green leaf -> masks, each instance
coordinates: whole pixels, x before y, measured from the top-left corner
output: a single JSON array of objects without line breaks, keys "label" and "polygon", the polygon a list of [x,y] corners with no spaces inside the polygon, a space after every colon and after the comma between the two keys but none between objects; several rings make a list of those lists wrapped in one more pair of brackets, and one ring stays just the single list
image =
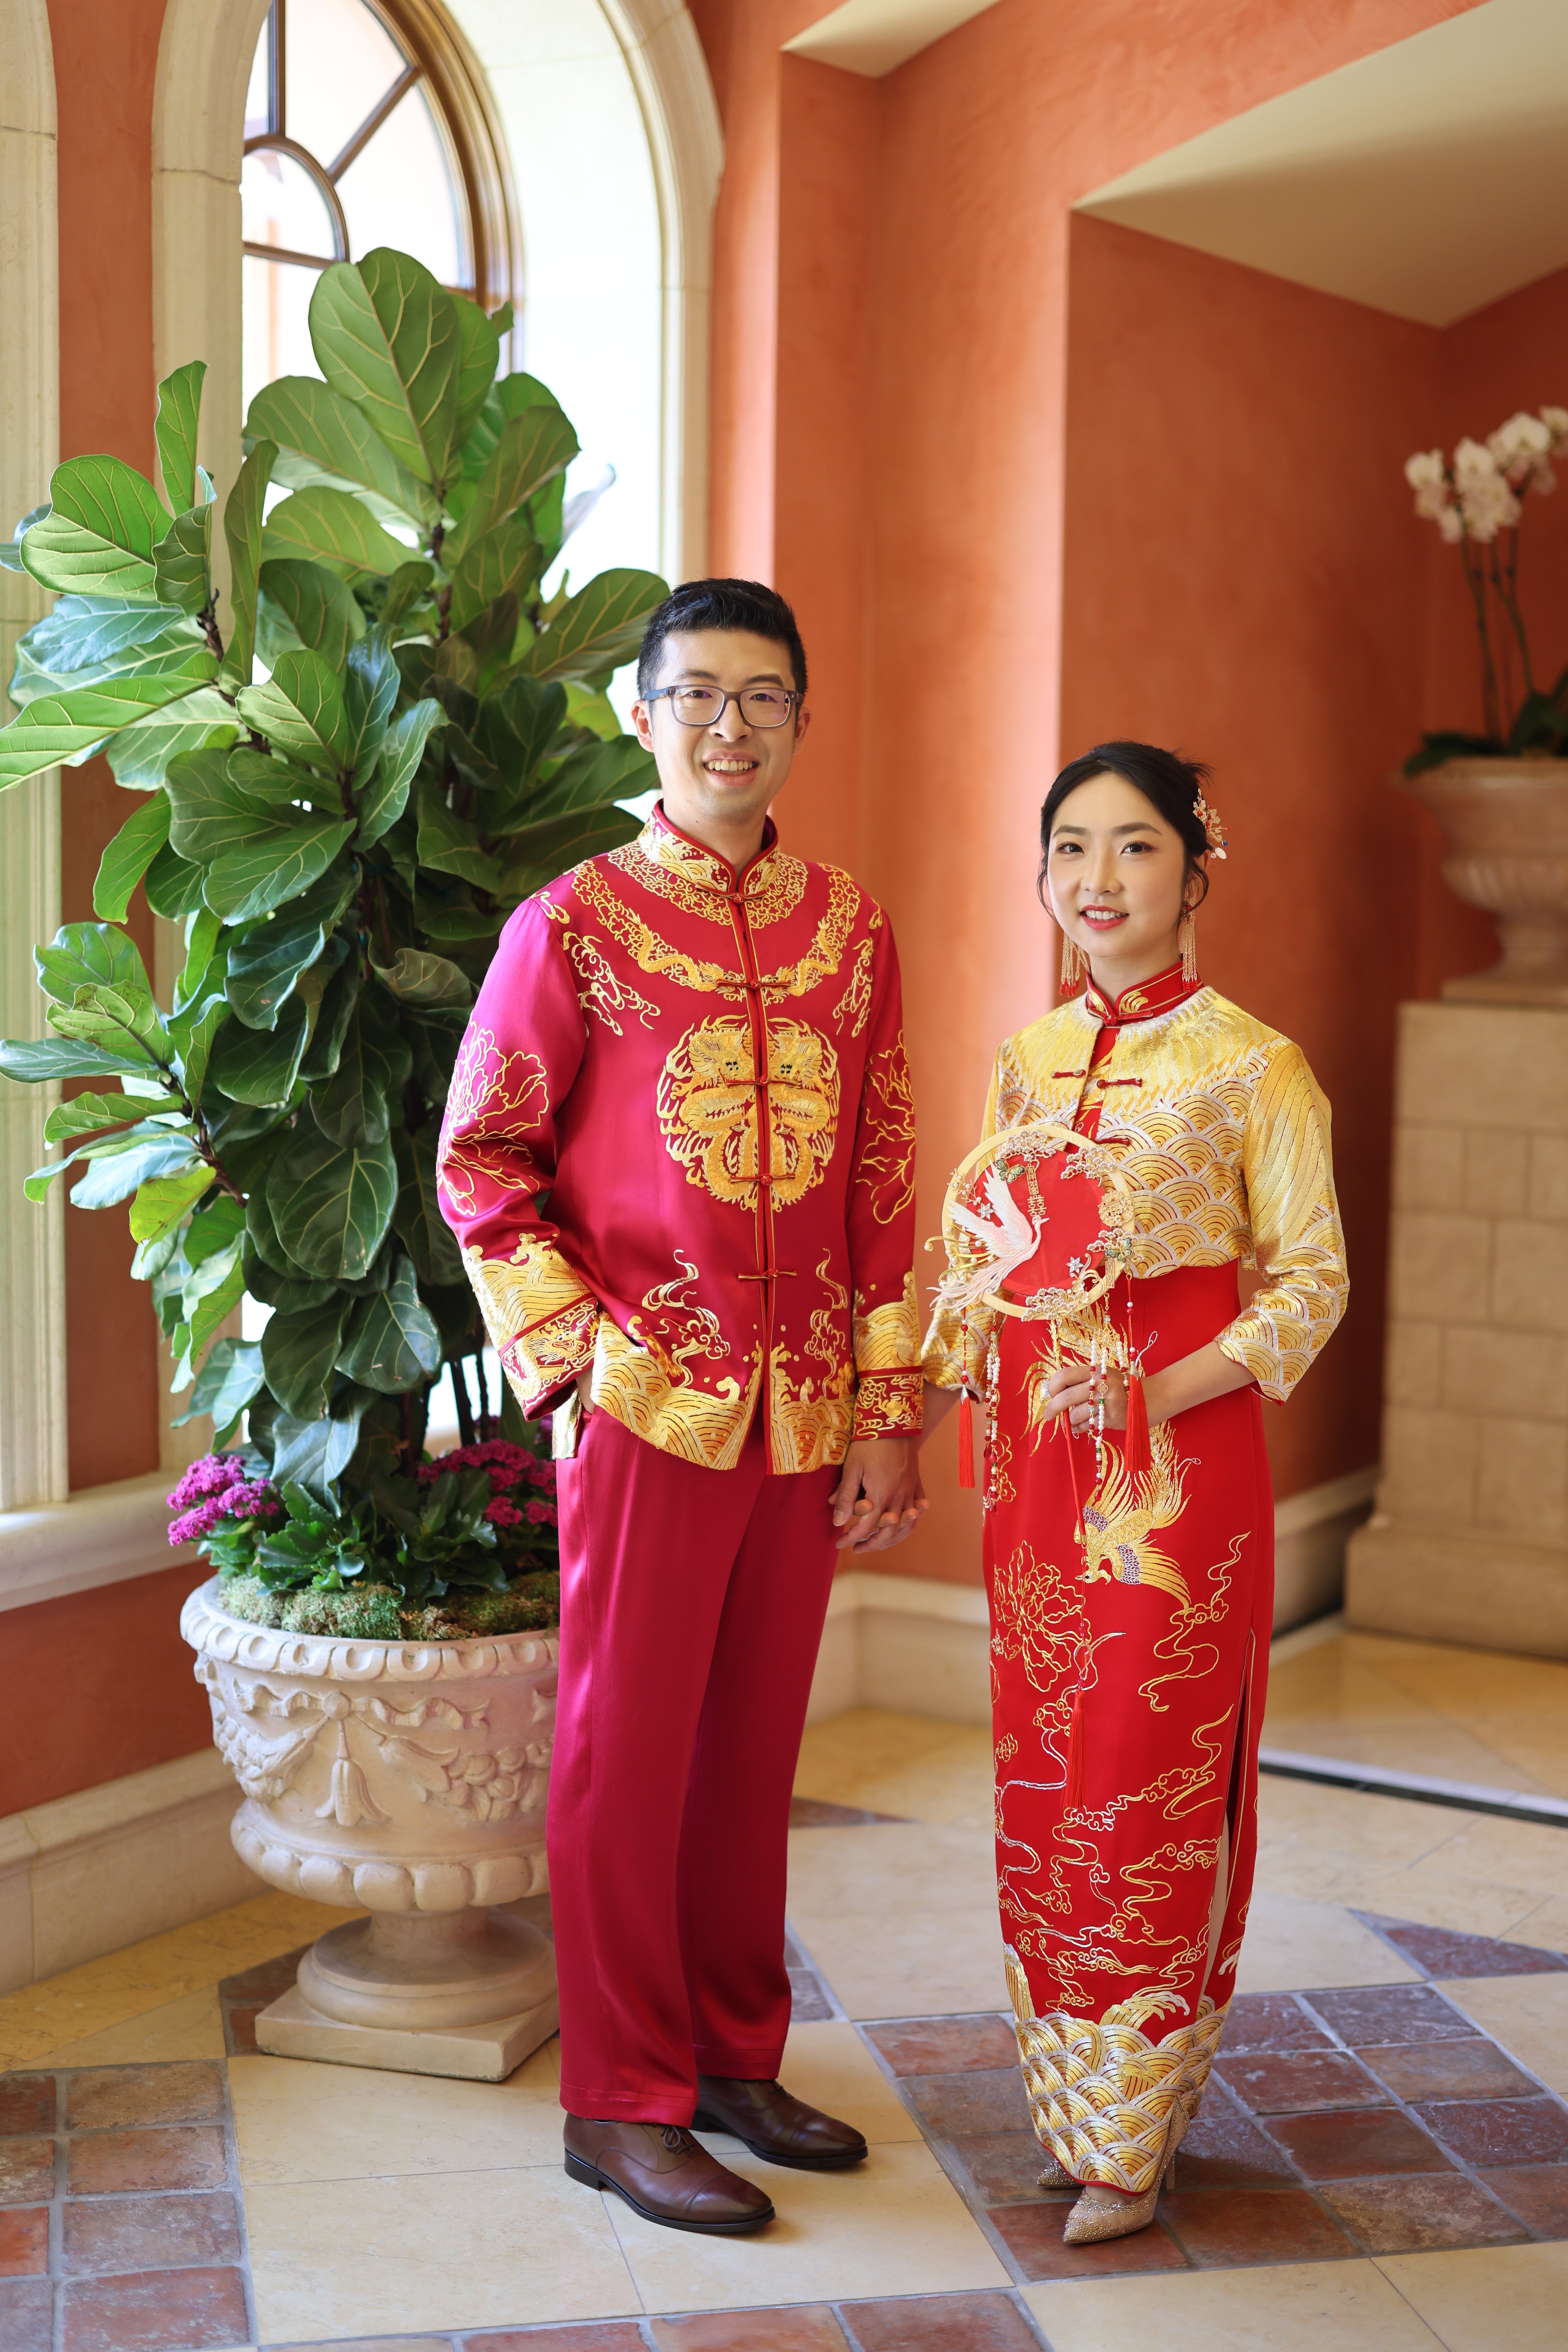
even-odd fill
[{"label": "green leaf", "polygon": [[481,537],[515,510],[547,481],[563,473],[578,451],[577,436],[560,408],[553,405],[531,405],[506,419],[494,449],[476,484],[472,500],[441,553],[449,572],[458,566]]},{"label": "green leaf", "polygon": [[12,698],[19,706],[48,688],[38,680],[69,678],[73,684],[91,683],[105,676],[118,676],[152,656],[201,645],[201,635],[184,614],[168,605],[111,596],[65,595],[17,641],[16,655],[26,674],[13,682]]},{"label": "green leaf", "polygon": [[0,734],[0,790],[58,764],[69,762],[88,754],[107,737],[171,702],[216,673],[216,663],[205,649],[193,648],[172,670],[161,675],[132,677],[74,688],[62,694],[43,696],[29,703]]},{"label": "green leaf", "polygon": [[270,1030],[276,1022],[279,1007],[289,999],[298,979],[321,954],[328,928],[336,920],[353,887],[353,870],[328,876],[281,913],[250,929],[229,948],[226,970],[227,1001],[240,1021],[254,1030]]},{"label": "green leaf", "polygon": [[208,870],[203,891],[206,905],[231,924],[249,920],[298,896],[325,875],[353,830],[353,819],[338,820],[324,816],[308,816],[264,839],[226,851]]},{"label": "green leaf", "polygon": [[434,567],[422,558],[401,563],[389,580],[378,623],[389,638],[407,614],[427,598],[432,591],[435,578]]},{"label": "green leaf", "polygon": [[667,585],[657,574],[619,567],[604,572],[567,603],[521,657],[521,669],[536,676],[588,678],[616,668],[637,653],[647,615],[668,594]]},{"label": "green leaf", "polygon": [[129,1216],[131,1234],[139,1243],[155,1239],[177,1225],[216,1181],[216,1170],[202,1162],[172,1173],[153,1175],[137,1186]]},{"label": "green leaf", "polygon": [[363,988],[355,1001],[332,1076],[316,1089],[311,1104],[319,1126],[335,1142],[344,1145],[385,1139],[389,1129],[392,1101],[398,1097],[412,1069],[410,1050],[403,1037],[394,1008],[378,989]]},{"label": "green leaf", "polygon": [[175,982],[174,1005],[176,1012],[183,1011],[197,995],[222,943],[222,926],[219,919],[204,908],[196,912],[185,928],[184,961]]},{"label": "green leaf", "polygon": [[476,303],[463,295],[451,297],[458,331],[460,355],[458,373],[457,412],[453,446],[459,450],[465,445],[485,403],[499,364],[501,330]]},{"label": "green leaf", "polygon": [[103,852],[93,887],[94,912],[108,921],[123,922],[137,885],[168,838],[171,812],[166,795],[154,794],[132,814]]},{"label": "green leaf", "polygon": [[448,898],[439,899],[421,889],[417,895],[416,909],[419,926],[429,938],[457,945],[498,935],[505,919],[505,910],[499,906],[491,912],[475,908],[466,892],[457,891]]},{"label": "green leaf", "polygon": [[184,697],[154,716],[134,723],[109,740],[105,756],[118,783],[128,789],[152,790],[163,783],[171,761],[184,751],[229,744],[237,731],[233,709],[216,688],[206,688]]},{"label": "green leaf", "polygon": [[282,1247],[306,1273],[337,1280],[363,1277],[383,1244],[397,1193],[395,1163],[386,1137],[345,1147],[308,1124],[300,1129],[274,1161],[266,1183],[267,1199]]},{"label": "green leaf", "polygon": [[190,614],[199,614],[212,602],[211,561],[212,506],[208,504],[179,513],[154,553],[155,586],[161,603]]},{"label": "green leaf", "polygon": [[149,996],[139,992],[127,994],[103,985],[84,985],[77,990],[73,1004],[50,1003],[46,1017],[61,1036],[84,1039],[115,1052],[133,1053],[140,1047],[148,1061],[163,1065],[168,1049],[161,1014]]},{"label": "green leaf", "polygon": [[384,529],[357,498],[347,492],[323,486],[297,490],[267,516],[262,550],[268,559],[308,559],[345,578],[376,577],[399,570],[410,552],[407,547]]},{"label": "green leaf", "polygon": [[508,843],[509,856],[502,878],[505,896],[523,898],[583,861],[637,838],[644,821],[611,804],[593,810],[563,815],[518,832]]},{"label": "green leaf", "polygon": [[12,538],[9,541],[0,542],[0,567],[20,572],[25,572],[26,567],[21,555],[20,542],[29,530],[50,513],[50,503],[47,499],[25,514],[16,525]]},{"label": "green leaf", "polygon": [[409,948],[399,949],[390,968],[371,962],[373,971],[392,993],[403,1002],[465,1013],[474,1003],[474,985],[457,965],[439,956]]},{"label": "green leaf", "polygon": [[335,1292],[330,1303],[301,1313],[275,1312],[263,1333],[260,1347],[267,1384],[287,1413],[300,1420],[314,1420],[325,1412],[331,1393],[332,1377],[349,1302],[341,1292]]},{"label": "green leaf", "polygon": [[247,745],[186,753],[171,762],[166,786],[172,811],[170,840],[178,855],[198,865],[210,865],[227,852],[261,838],[272,838],[279,825],[293,822],[295,798],[316,788],[314,780]]},{"label": "green leaf", "polygon": [[393,1138],[400,1184],[392,1223],[424,1282],[439,1286],[463,1285],[466,1272],[458,1240],[440,1213],[437,1177],[439,1129],[432,1118],[411,1136],[402,1129]]},{"label": "green leaf", "polygon": [[441,1339],[433,1318],[419,1300],[414,1267],[408,1258],[399,1255],[387,1290],[362,1303],[354,1311],[337,1368],[359,1383],[386,1394],[405,1391],[435,1376],[441,1363]]},{"label": "green leaf", "polygon": [[362,408],[386,446],[422,482],[444,485],[457,457],[462,339],[454,302],[427,269],[409,257],[383,247],[373,251],[355,266],[336,263],[321,272],[310,304],[310,331],[318,363],[330,387]]},{"label": "green leaf", "polygon": [[183,860],[167,843],[155,855],[143,877],[148,904],[153,913],[169,919],[180,919],[201,908],[205,873],[203,866]]},{"label": "green leaf", "polygon": [[202,1297],[191,1318],[187,1356],[193,1365],[221,1324],[240,1303],[244,1295],[243,1273],[237,1263],[220,1286]]},{"label": "green leaf", "polygon": [[[143,1142],[116,1157],[98,1159],[70,1193],[74,1207],[96,1209],[114,1205],[160,1179],[173,1180],[184,1173],[194,1179],[199,1172],[204,1180],[201,1189],[213,1180],[213,1171],[194,1166],[194,1149],[186,1139],[178,1136]],[[133,1206],[132,1232],[138,1241],[151,1235],[136,1233],[136,1211]],[[189,1204],[189,1196],[175,1214],[183,1216]]]},{"label": "green leaf", "polygon": [[261,1390],[265,1379],[260,1345],[225,1338],[215,1342],[197,1378],[186,1411],[174,1418],[172,1425],[178,1427],[203,1414],[210,1414],[219,1433],[231,1425]]},{"label": "green leaf", "polygon": [[[159,1105],[149,1097],[121,1093],[83,1093],[56,1107],[47,1117],[43,1139],[50,1145],[70,1141],[107,1127],[145,1118]],[[165,1097],[171,1108],[178,1108],[172,1097]]]},{"label": "green leaf", "polygon": [[[513,515],[475,541],[456,568],[449,616],[452,628],[464,630],[505,595],[520,596],[538,579],[542,554],[525,515]],[[514,608],[510,615],[510,639],[515,639],[517,614]]]},{"label": "green leaf", "polygon": [[368,782],[355,797],[360,818],[356,846],[365,849],[381,837],[401,817],[429,734],[441,719],[440,706],[434,700],[425,699],[411,706],[385,730],[377,764]]},{"label": "green leaf", "polygon": [[259,572],[263,551],[265,499],[277,453],[276,445],[261,440],[245,460],[225,508],[225,531],[230,557],[232,621],[223,667],[224,679],[233,684],[247,685],[252,675]]},{"label": "green leaf", "polygon": [[50,510],[28,530],[21,544],[22,560],[27,571],[47,588],[79,593],[152,598],[155,592],[153,551],[173,520],[149,483],[132,467],[114,457],[96,455],[69,459],[55,469],[50,487]]},{"label": "green leaf", "polygon": [[149,1076],[149,1056],[142,1050],[129,1051],[98,1045],[89,1041],[55,1036],[43,1040],[0,1040],[0,1075],[21,1083],[54,1083],[75,1077],[106,1078],[117,1075]]},{"label": "green leaf", "polygon": [[210,1195],[205,1207],[193,1219],[184,1244],[187,1262],[194,1267],[199,1267],[240,1244],[246,1229],[246,1204],[226,1192]]},{"label": "green leaf", "polygon": [[170,1036],[176,1049],[182,1087],[188,1100],[195,1106],[202,1103],[212,1049],[218,1031],[226,1013],[226,1001],[221,992],[216,992],[171,1017],[168,1025]]},{"label": "green leaf", "polygon": [[530,802],[527,813],[531,825],[544,819],[601,807],[606,803],[640,796],[658,783],[657,764],[634,736],[621,735],[613,741],[584,745],[568,755]]},{"label": "green leaf", "polygon": [[58,1003],[74,1004],[78,990],[105,987],[115,989],[129,998],[152,1001],[152,989],[140,952],[128,934],[108,923],[72,922],[61,926],[48,947],[34,949],[34,960],[41,990]]},{"label": "green leaf", "polygon": [[342,1045],[360,988],[361,978],[357,958],[350,957],[337,969],[323,992],[311,1039],[301,1066],[301,1075],[310,1086],[332,1075],[338,1066]]},{"label": "green leaf", "polygon": [[518,797],[531,781],[566,718],[569,689],[557,683],[546,683],[527,675],[515,677],[500,695],[489,698],[482,706],[477,722],[477,742]]},{"label": "green leaf", "polygon": [[492,893],[500,887],[500,862],[486,851],[476,827],[455,814],[445,803],[439,783],[428,777],[422,782],[418,796],[417,855],[420,865],[454,875]]},{"label": "green leaf", "polygon": [[289,996],[271,1030],[256,1030],[229,1015],[216,1031],[208,1067],[212,1082],[231,1100],[279,1108],[289,1103],[308,1035],[307,1009],[299,995]]},{"label": "green leaf", "polygon": [[158,403],[154,431],[165,496],[176,516],[197,506],[196,464],[197,428],[205,362],[194,361],[174,371],[158,387]]},{"label": "green leaf", "polygon": [[320,654],[304,649],[280,655],[268,683],[241,688],[237,699],[240,714],[247,725],[281,749],[310,758],[325,757],[337,765],[350,764],[352,748],[342,693],[333,670]]},{"label": "green leaf", "polygon": [[348,747],[343,764],[353,766],[356,783],[368,776],[379,752],[401,686],[401,676],[385,634],[378,628],[350,651],[343,694]]},{"label": "green leaf", "polygon": [[[321,655],[336,673],[345,667],[350,647],[364,634],[365,623],[358,603],[345,583],[321,565],[298,557],[265,561],[260,571],[262,638],[279,638],[273,651],[283,652],[293,643]],[[289,633],[285,640],[276,624],[279,616]]]},{"label": "green leaf", "polygon": [[353,490],[363,488],[414,522],[433,525],[439,510],[428,489],[402,465],[377,434],[364,410],[313,377],[282,377],[263,387],[253,399],[246,424],[247,441],[270,438],[281,451],[274,478],[290,488],[319,484]]}]

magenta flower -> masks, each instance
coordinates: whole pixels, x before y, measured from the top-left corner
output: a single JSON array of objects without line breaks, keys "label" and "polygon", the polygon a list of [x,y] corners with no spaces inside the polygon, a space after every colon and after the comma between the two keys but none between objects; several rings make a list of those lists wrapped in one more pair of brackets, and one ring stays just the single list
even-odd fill
[{"label": "magenta flower", "polygon": [[488,1505],[483,1515],[486,1521],[500,1528],[510,1528],[521,1524],[522,1515],[515,1505],[503,1498],[496,1498]]},{"label": "magenta flower", "polygon": [[237,1455],[221,1454],[205,1455],[188,1467],[165,1501],[171,1509],[182,1510],[222,1494],[245,1481],[245,1466]]},{"label": "magenta flower", "polygon": [[281,1507],[274,1490],[266,1481],[247,1481],[243,1464],[233,1455],[212,1455],[191,1466],[167,1499],[171,1508],[186,1506],[168,1529],[171,1547],[204,1539],[224,1517],[278,1517]]}]

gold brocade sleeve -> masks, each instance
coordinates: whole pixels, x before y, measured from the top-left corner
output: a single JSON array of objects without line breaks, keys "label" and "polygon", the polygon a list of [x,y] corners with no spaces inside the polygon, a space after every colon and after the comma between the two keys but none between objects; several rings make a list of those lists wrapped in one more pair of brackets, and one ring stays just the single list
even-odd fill
[{"label": "gold brocade sleeve", "polygon": [[[995,1312],[977,1303],[963,1314],[939,1306],[927,1332],[921,1352],[923,1376],[935,1386],[945,1389],[966,1388],[976,1395],[983,1393],[985,1363]],[[1000,1053],[992,1074],[979,1141],[984,1141],[996,1132],[998,1095],[1002,1066]]]},{"label": "gold brocade sleeve", "polygon": [[919,1321],[912,1272],[914,1236],[914,1129],[912,1097],[901,1026],[901,997],[898,961],[890,932],[879,914],[874,920],[867,1052],[846,1218],[853,1290],[852,1342],[856,1384],[852,1439],[918,1435],[921,1421],[922,1381],[917,1353]]},{"label": "gold brocade sleeve", "polygon": [[1267,1284],[1217,1338],[1222,1352],[1252,1373],[1263,1395],[1282,1402],[1341,1319],[1348,1293],[1344,1244],[1332,1178],[1329,1109],[1301,1052],[1289,1040],[1279,1039],[1257,1087],[1246,1123],[1243,1159],[1254,1259]]}]

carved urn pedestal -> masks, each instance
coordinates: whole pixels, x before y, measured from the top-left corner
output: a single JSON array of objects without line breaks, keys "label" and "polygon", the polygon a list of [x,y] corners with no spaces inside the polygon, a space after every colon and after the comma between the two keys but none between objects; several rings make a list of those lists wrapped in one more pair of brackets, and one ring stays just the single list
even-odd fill
[{"label": "carved urn pedestal", "polygon": [[499,2082],[558,2028],[553,1948],[524,1906],[545,1891],[544,1811],[555,1699],[557,1638],[540,1633],[422,1644],[337,1640],[271,1630],[232,1617],[219,1605],[216,1578],[187,1600],[181,1622],[212,1706],[216,1739],[245,1793],[230,1832],[243,1861],[271,1886],[370,1916],[331,1928],[302,1958],[296,1983],[256,2021],[261,2052],[395,2070]]}]

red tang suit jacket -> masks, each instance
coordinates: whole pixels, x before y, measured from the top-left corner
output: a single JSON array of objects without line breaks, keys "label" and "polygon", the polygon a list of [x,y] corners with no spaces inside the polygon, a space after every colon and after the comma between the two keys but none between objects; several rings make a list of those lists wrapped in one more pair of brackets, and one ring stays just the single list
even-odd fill
[{"label": "red tang suit jacket", "polygon": [[759,854],[740,874],[657,812],[635,844],[588,860],[520,906],[505,927],[457,1061],[439,1146],[440,1203],[459,1241],[492,1340],[524,1412],[544,1411],[590,1366],[594,1403],[656,1446],[701,1466],[734,1466],[760,1405],[771,1470],[797,1473],[840,1462],[850,1439],[918,1431],[921,1391],[913,1273],[913,1131],[895,947],[882,911],[846,873],[784,853],[770,822]]}]

